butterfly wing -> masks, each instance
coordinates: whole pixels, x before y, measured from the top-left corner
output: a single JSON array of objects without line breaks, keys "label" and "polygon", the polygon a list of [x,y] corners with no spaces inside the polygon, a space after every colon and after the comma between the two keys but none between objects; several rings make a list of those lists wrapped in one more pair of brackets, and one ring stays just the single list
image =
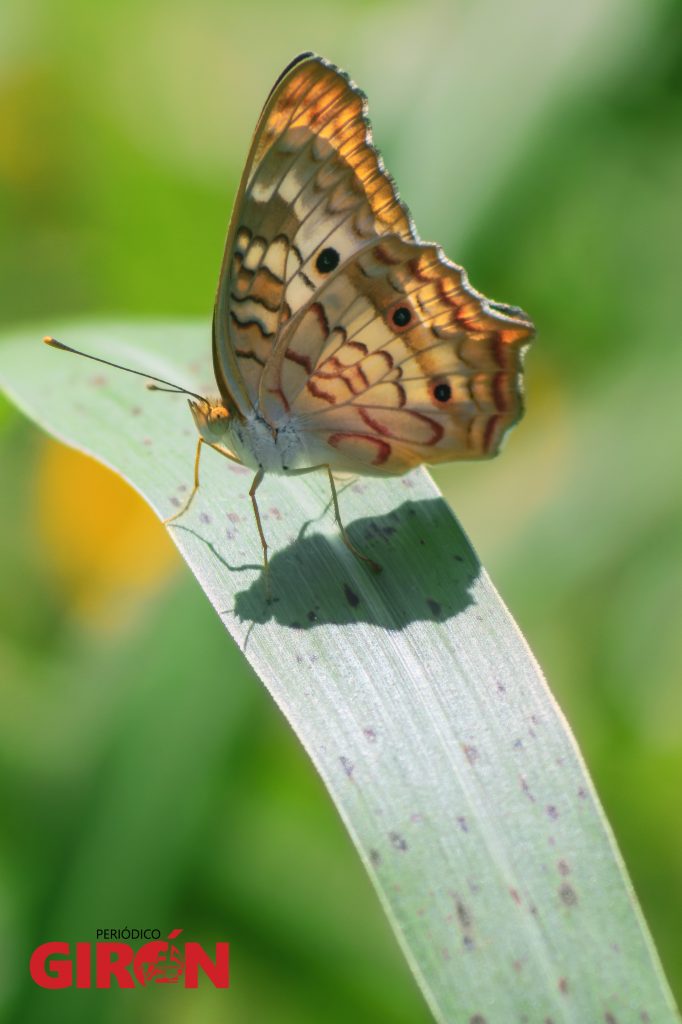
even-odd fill
[{"label": "butterfly wing", "polygon": [[284,327],[302,311],[332,271],[329,266],[344,265],[357,251],[389,232],[407,240],[416,237],[408,212],[401,203],[372,143],[364,96],[343,73],[320,57],[305,53],[285,69],[272,90],[259,119],[234,208],[222,266],[214,314],[213,350],[216,379],[224,397],[231,396],[242,414],[260,404],[263,369],[280,342]]},{"label": "butterfly wing", "polygon": [[449,262],[437,246],[389,235],[358,250],[324,285],[285,329],[279,346],[262,377],[274,419],[292,416],[318,458],[325,445],[331,467],[366,473],[400,473],[420,463],[487,457],[496,454],[506,432],[522,414],[521,374],[523,353],[533,334],[533,326],[522,311],[492,303],[470,288],[464,270]]}]

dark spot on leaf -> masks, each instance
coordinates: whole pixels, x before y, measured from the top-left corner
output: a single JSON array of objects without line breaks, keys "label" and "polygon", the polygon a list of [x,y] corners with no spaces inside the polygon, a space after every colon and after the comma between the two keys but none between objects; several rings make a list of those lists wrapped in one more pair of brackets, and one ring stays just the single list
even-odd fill
[{"label": "dark spot on leaf", "polygon": [[369,850],[369,855],[371,863],[375,866],[378,866],[381,862],[381,856],[378,850],[373,848]]},{"label": "dark spot on leaf", "polygon": [[201,522],[205,524],[209,524],[211,522],[211,518],[207,513],[203,512],[202,512],[199,517]]},{"label": "dark spot on leaf", "polygon": [[521,898],[518,892],[515,888],[510,888],[509,891],[512,898],[517,905],[521,906]]},{"label": "dark spot on leaf", "polygon": [[471,915],[466,906],[458,899],[456,899],[456,909],[459,922],[462,929],[469,930],[472,926],[472,920]]},{"label": "dark spot on leaf", "polygon": [[402,851],[406,851],[408,847],[406,841],[400,833],[394,832],[389,833],[389,838],[391,842],[395,849]]},{"label": "dark spot on leaf", "polygon": [[308,621],[313,622],[314,622],[318,621],[318,617],[315,611],[314,610],[310,610],[307,615]]},{"label": "dark spot on leaf", "polygon": [[463,944],[465,948],[470,950],[474,948],[475,944],[473,938],[469,935],[465,935],[463,938]]},{"label": "dark spot on leaf", "polygon": [[441,606],[439,602],[432,598],[427,598],[427,603],[431,611],[435,616],[439,616],[442,614],[442,610]]},{"label": "dark spot on leaf", "polygon": [[604,1019],[607,1024],[617,1024],[617,1020],[615,1016],[610,1012],[606,1011],[604,1015]]},{"label": "dark spot on leaf", "polygon": [[360,602],[360,598],[352,589],[347,583],[344,583],[344,591],[346,599],[351,607],[357,607]]},{"label": "dark spot on leaf", "polygon": [[572,886],[568,883],[564,883],[560,886],[559,893],[562,902],[567,906],[574,906],[578,901],[577,895]]},{"label": "dark spot on leaf", "polygon": [[340,761],[346,775],[350,778],[352,775],[354,767],[353,763],[347,758],[344,756],[340,756]]},{"label": "dark spot on leaf", "polygon": [[532,801],[530,802],[535,802],[535,798],[532,793],[525,777],[521,776],[520,779],[521,783],[521,787],[526,796]]},{"label": "dark spot on leaf", "polygon": [[142,413],[142,409],[138,406],[132,407],[131,412],[132,416],[138,416]]},{"label": "dark spot on leaf", "polygon": [[291,622],[290,624],[290,628],[299,630],[303,628],[303,627],[300,622],[296,621]]},{"label": "dark spot on leaf", "polygon": [[464,744],[463,743],[462,748],[465,755],[470,764],[475,764],[479,757],[479,753],[476,747],[472,745]]},{"label": "dark spot on leaf", "polygon": [[577,793],[578,797],[581,799],[586,799],[587,795],[587,794],[586,790],[582,787],[580,787]]},{"label": "dark spot on leaf", "polygon": [[472,1016],[469,1020],[469,1024],[487,1024],[486,1018],[482,1015],[477,1013]]},{"label": "dark spot on leaf", "polygon": [[376,731],[372,728],[368,727],[362,730],[365,736],[370,742],[374,742],[376,739]]},{"label": "dark spot on leaf", "polygon": [[548,805],[546,809],[548,815],[551,819],[555,820],[559,817],[559,813],[555,805]]},{"label": "dark spot on leaf", "polygon": [[561,875],[565,876],[570,873],[570,868],[566,861],[562,859],[558,863],[558,869]]},{"label": "dark spot on leaf", "polygon": [[180,507],[181,503],[179,499],[175,496],[170,497],[170,503],[176,507]]},{"label": "dark spot on leaf", "polygon": [[466,818],[460,815],[457,819],[459,825],[462,831],[468,832],[468,824]]},{"label": "dark spot on leaf", "polygon": [[560,977],[558,984],[559,991],[563,994],[567,994],[568,990],[568,983],[566,977]]}]

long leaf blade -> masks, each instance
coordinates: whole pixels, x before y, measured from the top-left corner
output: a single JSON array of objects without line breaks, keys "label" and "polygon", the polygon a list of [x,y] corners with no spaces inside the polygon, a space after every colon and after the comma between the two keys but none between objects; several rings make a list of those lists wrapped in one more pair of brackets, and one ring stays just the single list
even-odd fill
[{"label": "long leaf blade", "polygon": [[[380,577],[373,576],[347,552],[333,523],[324,477],[270,478],[259,493],[272,556],[273,603],[266,602],[258,540],[250,509],[248,472],[209,452],[202,464],[202,487],[191,511],[171,529],[173,538],[226,626],[284,712],[323,778],[360,854],[437,1021],[569,1021],[663,1022],[675,1020],[674,1004],[612,838],[570,733],[528,648],[450,511],[425,471],[387,482],[358,480],[345,486],[340,503],[353,540],[384,567]],[[9,339],[0,350],[0,376],[8,393],[40,426],[116,469],[165,517],[181,503],[190,483],[195,434],[188,412],[177,408],[178,399],[143,394],[139,380],[40,348],[38,334]],[[151,325],[98,324],[63,329],[63,341],[201,391],[211,384],[204,327],[164,323]]]}]

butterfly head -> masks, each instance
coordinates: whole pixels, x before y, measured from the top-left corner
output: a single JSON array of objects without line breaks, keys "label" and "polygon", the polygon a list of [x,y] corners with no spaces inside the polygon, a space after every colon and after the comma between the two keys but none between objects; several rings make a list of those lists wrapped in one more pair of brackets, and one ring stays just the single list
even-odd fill
[{"label": "butterfly head", "polygon": [[189,400],[189,404],[195,423],[200,434],[208,443],[213,444],[223,440],[230,427],[230,411],[220,400],[214,401],[204,399],[201,403]]}]

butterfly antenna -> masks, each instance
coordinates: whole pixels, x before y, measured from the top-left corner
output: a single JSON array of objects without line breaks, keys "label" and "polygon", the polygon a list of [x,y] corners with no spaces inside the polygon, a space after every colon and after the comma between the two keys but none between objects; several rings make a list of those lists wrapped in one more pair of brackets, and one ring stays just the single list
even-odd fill
[{"label": "butterfly antenna", "polygon": [[76,349],[65,344],[50,336],[43,337],[44,343],[52,347],[78,355],[98,362],[145,378],[150,381],[166,386],[160,387],[150,383],[147,385],[150,390],[167,391],[171,393],[177,393],[186,394],[196,398],[200,401],[208,404],[208,400],[203,396],[177,385],[147,373],[130,368]]}]

